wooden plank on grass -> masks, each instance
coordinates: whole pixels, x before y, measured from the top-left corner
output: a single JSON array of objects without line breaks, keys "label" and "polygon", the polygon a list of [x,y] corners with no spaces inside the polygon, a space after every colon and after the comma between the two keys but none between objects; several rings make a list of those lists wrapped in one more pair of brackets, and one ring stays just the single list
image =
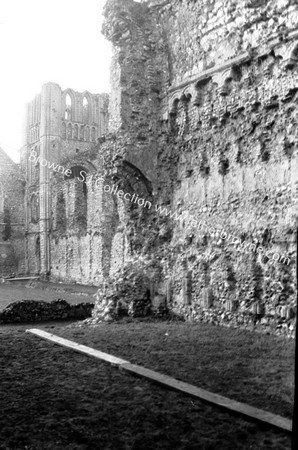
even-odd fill
[{"label": "wooden plank on grass", "polygon": [[22,281],[27,280],[25,281],[30,280],[37,280],[41,278],[39,277],[24,277],[22,278],[4,278],[5,282],[8,281]]},{"label": "wooden plank on grass", "polygon": [[292,421],[282,417],[260,409],[247,405],[208,391],[159,373],[139,366],[128,363],[121,365],[121,369],[138,376],[175,390],[217,406],[224,408],[250,418],[256,421],[266,423],[286,431],[291,432],[292,430]]},{"label": "wooden plank on grass", "polygon": [[151,370],[145,368],[140,366],[131,364],[127,361],[63,338],[54,335],[38,329],[31,329],[26,331],[57,344],[110,363],[132,374],[149,380],[176,391],[181,392],[192,397],[206,402],[213,405],[220,407],[249,418],[255,421],[271,425],[288,432],[292,432],[292,422],[288,419],[282,417],[233,400],[197,387]]},{"label": "wooden plank on grass", "polygon": [[97,358],[115,365],[119,365],[121,364],[128,363],[128,361],[124,360],[108,354],[86,346],[54,335],[38,329],[30,329],[25,332],[29,332],[35,335],[60,345],[71,349],[84,354]]}]

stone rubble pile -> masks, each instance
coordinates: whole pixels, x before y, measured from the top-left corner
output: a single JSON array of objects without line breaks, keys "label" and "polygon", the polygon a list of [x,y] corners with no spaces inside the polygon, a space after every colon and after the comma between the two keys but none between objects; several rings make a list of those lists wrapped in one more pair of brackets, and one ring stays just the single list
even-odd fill
[{"label": "stone rubble pile", "polygon": [[153,302],[152,296],[154,296],[152,292],[152,279],[156,280],[161,272],[159,265],[156,261],[145,261],[139,260],[130,263],[120,272],[115,274],[114,277],[107,280],[100,286],[96,298],[95,306],[92,317],[92,319],[86,321],[93,324],[105,321],[111,321],[116,320],[124,316],[134,317],[135,318],[151,315],[160,317],[168,312],[165,300],[157,301],[155,295]]},{"label": "stone rubble pile", "polygon": [[59,299],[49,303],[44,301],[28,300],[23,300],[9,304],[0,314],[0,324],[9,323],[19,323],[34,322],[56,320],[76,319],[81,320],[91,316],[94,305],[91,303],[82,303],[71,305],[64,300]]},{"label": "stone rubble pile", "polygon": [[165,317],[166,314],[168,314],[169,310],[168,311],[166,296],[164,295],[160,295],[160,294],[154,296],[151,301],[151,311],[154,316],[159,317]]}]

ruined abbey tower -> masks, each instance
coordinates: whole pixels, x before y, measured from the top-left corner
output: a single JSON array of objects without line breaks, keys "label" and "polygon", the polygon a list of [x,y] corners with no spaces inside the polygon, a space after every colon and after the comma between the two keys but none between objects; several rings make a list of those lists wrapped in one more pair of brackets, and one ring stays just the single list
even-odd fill
[{"label": "ruined abbey tower", "polygon": [[[251,314],[266,323],[277,317],[289,322],[295,315],[295,276],[298,185],[297,120],[298,78],[298,6],[296,0],[150,0],[146,1],[106,0],[103,34],[114,46],[111,74],[111,92],[109,97],[63,91],[55,84],[44,85],[41,95],[34,100],[29,109],[26,150],[21,165],[26,172],[26,273],[39,273],[54,280],[98,285],[108,281],[110,298],[125,297],[123,285],[131,297],[164,306],[191,318],[205,320],[215,316],[218,322],[228,319],[240,324]],[[67,177],[28,160],[32,150],[45,159],[70,169],[73,176]],[[151,204],[151,208],[144,208],[143,203],[130,201],[133,195]],[[84,182],[78,178],[82,171],[87,175]],[[104,172],[104,181],[98,181]]]},{"label": "ruined abbey tower", "polygon": [[[73,253],[73,247],[69,251],[65,243],[72,233],[78,241],[87,233],[87,191],[83,183],[76,183],[82,162],[88,167],[91,152],[100,137],[107,133],[108,113],[108,96],[104,94],[77,93],[70,89],[62,91],[59,85],[51,82],[43,86],[42,91],[28,106],[27,113],[26,143],[22,153],[22,165],[26,180],[25,206],[26,256],[25,260],[27,273],[33,274],[40,274],[44,276],[54,275],[56,266],[66,277],[67,269],[62,267],[63,257],[56,254],[60,251],[71,265],[72,258],[68,259],[68,251]],[[64,168],[73,174],[66,178]],[[58,164],[62,166],[60,171],[53,170]],[[76,265],[78,261],[74,260],[72,264]]]}]

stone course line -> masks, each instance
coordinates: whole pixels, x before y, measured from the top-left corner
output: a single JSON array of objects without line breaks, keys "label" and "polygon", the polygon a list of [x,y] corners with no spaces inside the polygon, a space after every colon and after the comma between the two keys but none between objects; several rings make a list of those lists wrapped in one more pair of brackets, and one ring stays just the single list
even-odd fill
[{"label": "stone course line", "polygon": [[292,421],[280,416],[225,397],[205,390],[173,378],[131,363],[125,360],[63,338],[57,336],[38,329],[29,329],[25,331],[32,334],[55,343],[62,346],[101,360],[117,366],[119,369],[124,370],[134,375],[154,382],[168,388],[185,394],[208,403],[222,408],[258,422],[265,423],[288,432],[292,433]]}]

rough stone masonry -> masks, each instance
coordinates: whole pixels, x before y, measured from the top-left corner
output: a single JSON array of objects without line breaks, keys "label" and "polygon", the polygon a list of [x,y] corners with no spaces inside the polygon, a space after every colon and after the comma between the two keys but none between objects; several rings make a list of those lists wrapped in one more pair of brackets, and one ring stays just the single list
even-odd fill
[{"label": "rough stone masonry", "polygon": [[[157,276],[149,277],[151,304],[163,302],[171,309],[189,318],[220,323],[258,327],[264,330],[293,335],[295,320],[295,249],[297,223],[298,166],[297,143],[298,39],[298,4],[291,0],[251,1],[199,1],[184,0],[141,2],[109,0],[106,4],[104,34],[114,45],[112,72],[112,93],[110,99],[110,131],[115,133],[115,141],[105,143],[100,149],[117,155],[122,164],[133,163],[151,183],[154,201],[183,216],[183,220],[173,220],[168,216],[149,214],[141,230],[135,225],[128,259],[146,258],[149,266],[155,263],[162,267]],[[218,233],[206,233],[192,224],[203,222],[207,229],[223,228],[226,232],[280,257],[278,263],[253,251],[245,252],[220,238]],[[139,210],[139,223],[143,219]]]},{"label": "rough stone masonry", "polygon": [[[93,314],[93,321],[114,318],[122,314],[139,315],[170,310],[186,318],[227,325],[254,327],[264,331],[293,336],[296,322],[295,292],[297,288],[295,278],[298,182],[297,122],[298,74],[298,6],[296,0],[151,0],[147,1],[107,0],[103,32],[114,48],[111,72],[112,88],[107,107],[107,98],[67,91],[61,93],[56,85],[50,84],[43,88],[47,93],[37,106],[49,124],[54,123],[55,133],[46,127],[40,149],[41,156],[73,170],[74,177],[66,180],[61,174],[47,175],[45,169],[26,166],[27,173],[37,181],[34,189],[28,187],[27,270],[53,279],[101,286]],[[116,185],[125,193],[136,194],[154,205],[150,210],[108,193],[95,180],[105,170],[105,184]],[[264,248],[269,257],[257,251],[247,250],[221,238],[218,228],[248,243],[250,248]],[[27,140],[23,161],[27,161],[35,141]],[[83,170],[89,177],[90,183],[79,183],[77,175]],[[27,136],[36,129],[40,125],[31,120]],[[169,214],[160,214],[155,205],[168,210]],[[67,102],[67,92],[73,97]],[[204,222],[204,228],[195,225]]]}]

